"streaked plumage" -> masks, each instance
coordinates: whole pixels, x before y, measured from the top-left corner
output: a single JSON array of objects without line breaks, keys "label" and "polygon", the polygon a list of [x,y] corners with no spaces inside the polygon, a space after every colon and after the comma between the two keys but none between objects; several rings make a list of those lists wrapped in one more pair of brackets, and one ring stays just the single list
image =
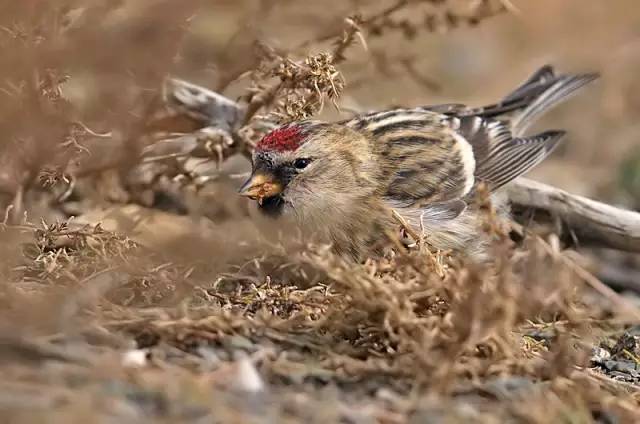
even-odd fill
[{"label": "streaked plumage", "polygon": [[389,212],[395,208],[418,232],[423,231],[427,241],[437,248],[459,250],[478,257],[483,251],[483,240],[478,235],[478,217],[471,202],[478,183],[483,180],[498,201],[500,188],[539,163],[551,153],[565,133],[556,129],[525,137],[524,132],[542,114],[597,77],[593,74],[556,76],[551,66],[544,66],[497,104],[476,108],[455,103],[369,113],[339,122],[302,121],[286,125],[271,132],[257,145],[253,159],[253,174],[240,193],[258,200],[260,210],[276,218],[284,214],[293,215],[303,229],[334,245],[336,250],[358,258],[375,251],[385,239],[386,230],[396,226]]}]

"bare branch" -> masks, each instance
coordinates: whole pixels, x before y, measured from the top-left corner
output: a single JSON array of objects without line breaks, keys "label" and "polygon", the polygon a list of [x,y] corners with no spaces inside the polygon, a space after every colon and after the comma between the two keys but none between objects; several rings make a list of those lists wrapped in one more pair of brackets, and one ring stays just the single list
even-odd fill
[{"label": "bare branch", "polygon": [[620,250],[635,252],[640,252],[640,214],[635,212],[619,208],[566,192],[557,188],[527,179],[522,178],[515,181],[506,188],[508,197],[513,205],[545,211],[565,222],[580,241],[592,243]]}]

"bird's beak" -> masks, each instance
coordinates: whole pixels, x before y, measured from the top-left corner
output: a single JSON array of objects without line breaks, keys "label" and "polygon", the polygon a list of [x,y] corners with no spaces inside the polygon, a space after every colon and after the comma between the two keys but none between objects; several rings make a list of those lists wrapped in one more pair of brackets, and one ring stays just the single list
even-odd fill
[{"label": "bird's beak", "polygon": [[276,180],[273,175],[262,173],[254,173],[243,185],[239,190],[239,194],[250,198],[257,201],[261,204],[264,198],[272,197],[282,193],[283,189],[282,184]]}]

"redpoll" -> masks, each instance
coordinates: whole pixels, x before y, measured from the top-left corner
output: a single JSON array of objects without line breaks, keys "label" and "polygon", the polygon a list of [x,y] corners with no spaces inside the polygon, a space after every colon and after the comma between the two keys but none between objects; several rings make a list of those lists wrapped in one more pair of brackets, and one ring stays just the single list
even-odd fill
[{"label": "redpoll", "polygon": [[333,123],[308,120],[284,125],[267,134],[257,145],[253,154],[252,174],[239,193],[256,200],[260,211],[274,218],[293,217],[303,231],[331,244],[336,251],[357,258],[374,253],[398,227],[390,211],[394,210],[435,248],[457,250],[478,258],[485,253],[486,241],[480,234],[480,215],[473,202],[478,183],[484,182],[492,195],[492,201],[499,202],[499,189],[539,163],[551,153],[565,133],[556,129],[525,137],[524,132],[540,115],[567,98],[584,85],[597,78],[597,74],[556,75],[550,66],[544,66],[498,103],[475,109],[461,104],[446,104],[368,113],[351,119]]}]

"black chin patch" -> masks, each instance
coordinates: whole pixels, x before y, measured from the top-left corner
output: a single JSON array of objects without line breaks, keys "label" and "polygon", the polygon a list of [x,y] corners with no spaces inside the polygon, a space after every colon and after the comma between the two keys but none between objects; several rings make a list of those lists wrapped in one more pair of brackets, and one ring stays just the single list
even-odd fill
[{"label": "black chin patch", "polygon": [[259,208],[264,214],[272,217],[276,217],[282,214],[284,206],[284,200],[281,195],[278,195],[266,198],[263,198],[261,206],[259,203]]}]

